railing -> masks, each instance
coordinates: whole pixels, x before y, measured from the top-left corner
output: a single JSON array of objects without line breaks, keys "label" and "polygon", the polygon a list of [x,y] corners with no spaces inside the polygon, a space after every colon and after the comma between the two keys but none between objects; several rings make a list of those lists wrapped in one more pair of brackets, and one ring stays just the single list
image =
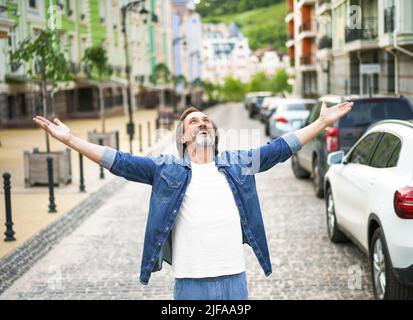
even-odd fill
[{"label": "railing", "polygon": [[384,12],[384,32],[386,33],[393,32],[395,28],[395,7],[394,5],[390,7],[385,9]]},{"label": "railing", "polygon": [[331,49],[332,47],[332,38],[328,36],[324,36],[320,38],[318,43],[318,47],[320,50],[325,49]]},{"label": "railing", "polygon": [[314,23],[313,23],[309,21],[304,21],[299,27],[299,31],[300,33],[306,31],[313,31],[315,30],[315,26]]},{"label": "railing", "polygon": [[306,55],[301,57],[300,58],[300,65],[312,65],[314,60],[312,56],[310,55]]},{"label": "railing", "polygon": [[377,38],[378,34],[378,21],[377,17],[374,17],[370,18],[363,18],[362,27],[358,30],[357,27],[352,28],[348,27],[346,27],[345,32],[345,42],[349,42],[357,40],[372,40]]},{"label": "railing", "polygon": [[319,0],[318,3],[319,6],[322,6],[324,4],[331,4],[331,0]]}]

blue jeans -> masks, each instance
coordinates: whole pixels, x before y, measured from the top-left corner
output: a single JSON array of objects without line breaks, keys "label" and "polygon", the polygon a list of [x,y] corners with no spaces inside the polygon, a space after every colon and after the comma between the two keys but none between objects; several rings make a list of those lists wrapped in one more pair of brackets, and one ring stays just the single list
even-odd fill
[{"label": "blue jeans", "polygon": [[174,299],[177,300],[248,300],[248,291],[246,273],[242,272],[243,273],[215,277],[199,278],[175,278],[174,289]]}]

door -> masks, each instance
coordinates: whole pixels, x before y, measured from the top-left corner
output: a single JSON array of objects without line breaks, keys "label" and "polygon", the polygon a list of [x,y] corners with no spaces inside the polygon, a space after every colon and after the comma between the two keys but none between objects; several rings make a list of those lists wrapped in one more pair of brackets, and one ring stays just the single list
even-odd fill
[{"label": "door", "polygon": [[337,217],[339,224],[346,228],[357,240],[361,242],[362,227],[361,222],[363,216],[366,209],[369,189],[369,179],[372,173],[369,164],[372,155],[378,142],[382,135],[380,132],[374,132],[363,138],[356,146],[346,159],[345,164],[341,169],[337,177],[335,188],[336,192],[334,196]]}]

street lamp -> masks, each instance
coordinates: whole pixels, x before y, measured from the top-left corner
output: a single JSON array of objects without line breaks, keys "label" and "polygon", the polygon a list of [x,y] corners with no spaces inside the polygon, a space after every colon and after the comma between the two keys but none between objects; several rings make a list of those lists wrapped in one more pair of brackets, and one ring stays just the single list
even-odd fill
[{"label": "street lamp", "polygon": [[133,121],[132,98],[131,81],[130,76],[131,70],[129,58],[128,44],[128,40],[126,26],[126,16],[128,11],[132,11],[136,12],[137,7],[142,4],[142,8],[139,10],[139,14],[144,17],[144,23],[146,23],[146,17],[149,13],[145,8],[145,0],[137,0],[139,1],[134,1],[127,4],[121,7],[122,19],[122,31],[124,36],[125,50],[126,74],[128,83],[127,86],[127,99],[129,118],[129,122],[127,125],[127,132],[129,136],[129,145],[130,153],[132,153],[132,144],[133,138],[135,131],[135,126]]}]

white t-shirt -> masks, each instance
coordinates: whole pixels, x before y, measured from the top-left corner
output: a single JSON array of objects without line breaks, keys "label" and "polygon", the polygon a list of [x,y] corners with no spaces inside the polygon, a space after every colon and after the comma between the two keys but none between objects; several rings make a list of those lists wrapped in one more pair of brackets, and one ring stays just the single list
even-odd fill
[{"label": "white t-shirt", "polygon": [[223,172],[219,172],[214,162],[203,164],[198,164],[191,162],[192,174],[191,181],[187,188],[180,211],[177,216],[175,224],[172,230],[172,273],[175,278],[194,278],[211,277],[241,273],[245,271],[245,264],[243,251],[241,223],[239,213],[230,187]]}]

